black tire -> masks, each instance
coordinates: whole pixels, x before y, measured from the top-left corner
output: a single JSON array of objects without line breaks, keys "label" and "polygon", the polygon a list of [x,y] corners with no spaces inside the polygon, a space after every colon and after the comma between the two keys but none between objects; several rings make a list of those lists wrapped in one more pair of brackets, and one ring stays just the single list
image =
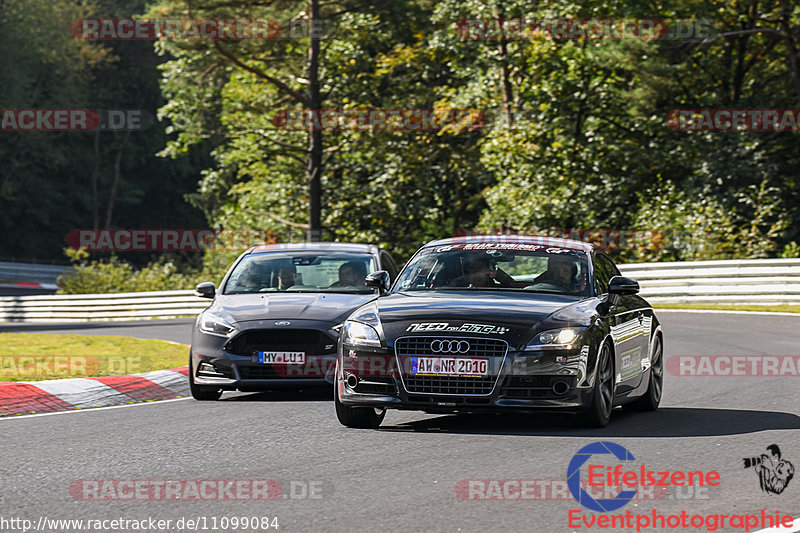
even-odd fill
[{"label": "black tire", "polygon": [[653,355],[650,369],[649,382],[648,387],[644,395],[633,402],[624,405],[623,409],[631,411],[653,411],[657,410],[661,399],[663,388],[663,374],[664,370],[663,351],[663,346],[661,336],[657,335],[654,340]]},{"label": "black tire", "polygon": [[190,357],[189,364],[189,379],[190,391],[193,398],[199,401],[215,401],[220,399],[223,391],[219,388],[211,386],[203,386],[197,385],[194,381],[194,371],[192,365],[191,355]]},{"label": "black tire", "polygon": [[596,378],[593,389],[591,406],[584,412],[579,415],[581,424],[588,427],[604,427],[609,423],[613,406],[615,391],[613,352],[610,345],[607,341],[602,347],[598,356]]},{"label": "black tire", "polygon": [[378,429],[386,414],[386,409],[377,409],[370,407],[353,407],[342,404],[339,399],[338,388],[337,386],[334,396],[336,414],[338,419],[341,424],[349,428],[372,429]]}]

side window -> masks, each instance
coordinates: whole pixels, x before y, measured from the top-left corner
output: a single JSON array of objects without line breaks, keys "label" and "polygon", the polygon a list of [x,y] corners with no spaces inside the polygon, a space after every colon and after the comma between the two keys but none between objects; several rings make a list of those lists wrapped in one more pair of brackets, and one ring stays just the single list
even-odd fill
[{"label": "side window", "polygon": [[608,292],[610,278],[619,274],[614,264],[605,255],[596,255],[594,259],[594,281],[596,292],[596,294],[604,294]]},{"label": "side window", "polygon": [[617,276],[621,275],[620,271],[610,258],[606,257],[607,256],[602,256],[604,259],[608,264],[610,268],[611,273],[611,277]]},{"label": "side window", "polygon": [[389,273],[391,282],[392,281],[393,283],[397,276],[398,270],[394,262],[389,255],[385,252],[381,252],[380,256],[381,268],[385,270]]}]

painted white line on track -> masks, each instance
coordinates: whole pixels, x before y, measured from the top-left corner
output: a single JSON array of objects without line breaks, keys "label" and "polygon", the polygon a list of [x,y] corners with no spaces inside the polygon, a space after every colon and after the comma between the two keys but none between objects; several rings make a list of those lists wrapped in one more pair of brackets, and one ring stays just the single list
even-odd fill
[{"label": "painted white line on track", "polygon": [[150,401],[130,404],[102,407],[90,408],[86,409],[70,410],[24,415],[9,415],[0,417],[0,422],[7,420],[11,420],[27,418],[50,416],[81,413],[87,413],[105,410],[160,404],[161,403],[174,402],[193,399],[189,397],[179,398],[164,400]]},{"label": "painted white line on track", "polygon": [[717,310],[687,309],[668,309],[653,307],[656,313],[670,312],[693,313],[698,313],[731,314],[760,315],[785,316],[791,316],[800,318],[800,313],[778,312],[754,311]]},{"label": "painted white line on track", "polygon": [[755,533],[788,533],[800,531],[800,517],[795,518],[790,528],[778,527],[772,527],[752,532]]}]

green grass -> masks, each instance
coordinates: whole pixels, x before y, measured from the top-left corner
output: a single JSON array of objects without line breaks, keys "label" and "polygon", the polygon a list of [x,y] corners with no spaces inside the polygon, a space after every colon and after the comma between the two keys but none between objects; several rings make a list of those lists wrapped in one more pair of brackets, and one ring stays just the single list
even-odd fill
[{"label": "green grass", "polygon": [[800,305],[760,305],[738,304],[656,304],[652,307],[656,309],[687,309],[710,310],[727,310],[740,311],[763,312],[779,312],[796,313],[800,314]]},{"label": "green grass", "polygon": [[106,336],[61,334],[0,333],[0,382],[31,381],[50,379],[121,375],[173,368],[185,365],[188,359],[188,346],[161,340],[149,340],[118,336]]}]

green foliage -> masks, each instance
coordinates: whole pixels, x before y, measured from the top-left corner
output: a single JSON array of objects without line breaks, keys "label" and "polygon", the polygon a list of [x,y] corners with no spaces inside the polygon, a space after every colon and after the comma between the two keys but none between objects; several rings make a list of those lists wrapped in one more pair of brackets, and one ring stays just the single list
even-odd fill
[{"label": "green foliage", "polygon": [[74,270],[58,278],[59,294],[92,294],[190,289],[203,280],[201,274],[194,272],[180,273],[178,267],[172,262],[163,260],[151,263],[138,271],[130,264],[113,256],[106,260],[93,260],[86,262],[88,256],[85,251],[68,250],[64,253],[75,263]]},{"label": "green foliage", "polygon": [[[184,201],[183,194],[194,188],[200,170],[209,164],[206,156],[195,153],[179,161],[159,159],[154,154],[166,144],[165,123],[154,122],[147,130],[126,133],[112,131],[80,132],[0,132],[0,230],[0,249],[4,257],[58,258],[69,230],[111,227],[138,228],[203,226],[205,221],[201,212]],[[97,109],[140,110],[153,118],[163,102],[156,65],[163,60],[154,53],[152,44],[145,41],[93,41],[73,38],[69,31],[71,21],[86,17],[126,17],[142,12],[145,0],[4,0],[0,9],[0,54],[5,68],[0,69],[0,109]],[[119,173],[115,163],[119,156]]]},{"label": "green foliage", "polygon": [[[541,4],[520,0],[402,0],[383,2],[321,3],[325,29],[318,75],[324,109],[480,109],[489,119],[487,126],[476,131],[455,127],[439,131],[385,131],[362,129],[323,132],[322,205],[325,240],[372,242],[388,248],[402,261],[422,243],[474,228],[555,229],[647,229],[663,237],[658,246],[615,253],[623,261],[714,259],[798,255],[800,134],[772,132],[688,132],[671,130],[665,118],[672,109],[701,108],[783,109],[800,107],[800,78],[795,55],[800,46],[800,4],[786,0],[643,3],[637,0],[558,0]],[[97,151],[90,136],[5,135],[0,146],[0,200],[9,205],[2,215],[6,250],[60,249],[63,229],[98,225],[176,227],[175,220],[203,223],[200,211],[213,228],[272,230],[283,240],[303,240],[308,217],[308,132],[275,128],[275,114],[307,107],[295,95],[309,90],[309,38],[217,42],[197,40],[99,44],[71,39],[61,31],[73,17],[141,13],[146,17],[277,18],[281,23],[308,20],[308,0],[202,2],[127,0],[119,12],[109,0],[49,2],[9,0],[0,12],[0,52],[18,67],[1,71],[3,107],[68,107],[78,100],[99,107],[143,107],[158,111],[158,127],[124,145],[118,137],[104,133]],[[681,40],[551,40],[541,36],[509,41],[463,39],[455,25],[460,19],[511,18],[645,18],[708,20],[713,38]],[[195,280],[219,280],[238,252],[205,252],[202,271],[162,258],[139,270],[118,257],[82,263],[67,290],[94,292],[97,288],[191,286]],[[110,203],[111,162],[118,152],[124,155],[117,199]]]},{"label": "green foliage", "polygon": [[796,258],[800,257],[800,246],[797,242],[793,241],[784,246],[784,248],[780,255],[781,258]]}]

